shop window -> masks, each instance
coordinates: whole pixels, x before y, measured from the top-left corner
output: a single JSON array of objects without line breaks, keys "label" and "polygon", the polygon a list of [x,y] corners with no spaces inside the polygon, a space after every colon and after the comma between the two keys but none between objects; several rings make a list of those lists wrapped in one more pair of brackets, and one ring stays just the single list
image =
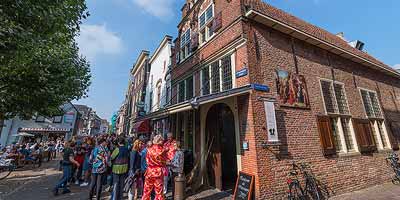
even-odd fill
[{"label": "shop window", "polygon": [[356,151],[354,135],[352,127],[351,118],[348,106],[345,92],[344,85],[330,80],[321,80],[321,88],[323,96],[324,104],[326,112],[328,116],[331,120],[330,121],[332,128],[332,133],[335,143],[336,152],[345,153]]},{"label": "shop window", "polygon": [[223,91],[227,90],[232,89],[232,70],[231,61],[231,57],[230,55],[225,57],[221,60],[222,76],[222,87]]}]

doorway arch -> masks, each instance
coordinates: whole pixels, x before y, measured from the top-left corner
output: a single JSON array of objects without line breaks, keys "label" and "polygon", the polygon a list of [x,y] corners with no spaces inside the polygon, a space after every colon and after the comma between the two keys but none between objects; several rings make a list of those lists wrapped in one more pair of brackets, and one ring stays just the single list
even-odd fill
[{"label": "doorway arch", "polygon": [[223,103],[219,103],[210,107],[207,113],[206,120],[205,137],[206,135],[206,148],[210,150],[208,158],[206,162],[207,168],[208,181],[209,185],[218,189],[228,191],[234,188],[237,175],[237,168],[238,170],[237,161],[235,123],[234,115],[229,106]]}]

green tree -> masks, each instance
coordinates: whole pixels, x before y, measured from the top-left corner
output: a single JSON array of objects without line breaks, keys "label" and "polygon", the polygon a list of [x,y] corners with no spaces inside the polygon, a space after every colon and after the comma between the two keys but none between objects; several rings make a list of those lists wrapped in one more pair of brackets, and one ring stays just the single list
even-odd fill
[{"label": "green tree", "polygon": [[51,116],[59,112],[59,106],[68,101],[81,98],[87,95],[91,77],[89,64],[84,57],[80,56],[75,39],[79,33],[81,23],[88,15],[86,4],[84,0],[0,0],[0,120],[17,116],[28,119],[37,114],[45,116]]}]

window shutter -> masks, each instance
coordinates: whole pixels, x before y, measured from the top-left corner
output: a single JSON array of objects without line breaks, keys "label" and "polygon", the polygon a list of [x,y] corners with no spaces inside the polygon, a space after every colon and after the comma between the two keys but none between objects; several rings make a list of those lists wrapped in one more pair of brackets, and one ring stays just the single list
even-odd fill
[{"label": "window shutter", "polygon": [[321,147],[322,145],[324,155],[329,156],[327,155],[332,155],[336,154],[336,150],[332,128],[331,121],[329,117],[327,116],[318,116],[317,118],[318,124],[318,128],[320,137]]},{"label": "window shutter", "polygon": [[217,32],[222,26],[222,12],[219,12],[215,17],[212,23],[212,30],[213,32]]},{"label": "window shutter", "polygon": [[353,119],[357,142],[362,153],[375,151],[376,150],[376,146],[373,135],[372,130],[372,128],[369,120],[363,119]]}]

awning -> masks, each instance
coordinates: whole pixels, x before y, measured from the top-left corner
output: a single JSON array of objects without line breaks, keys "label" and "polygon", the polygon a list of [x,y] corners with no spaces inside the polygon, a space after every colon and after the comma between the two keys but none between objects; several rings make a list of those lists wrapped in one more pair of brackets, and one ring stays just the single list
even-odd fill
[{"label": "awning", "polygon": [[20,132],[35,133],[66,133],[70,131],[69,129],[61,128],[22,128],[18,131]]},{"label": "awning", "polygon": [[35,137],[33,136],[35,135],[24,132],[20,132],[17,134],[12,136],[20,136],[31,137]]},{"label": "awning", "polygon": [[145,119],[145,120],[137,122],[133,124],[133,128],[134,132],[139,133],[149,133],[150,131],[150,123],[149,119]]},{"label": "awning", "polygon": [[[241,95],[249,93],[254,89],[254,85],[250,83],[250,85],[243,86],[238,88],[234,88],[230,90],[225,91],[215,94],[211,94],[198,97],[197,96],[195,103],[199,105],[198,106],[206,104],[212,102],[217,101],[235,96]],[[163,109],[149,114],[142,118],[138,119],[139,120],[147,119],[162,118],[168,115],[193,109],[193,101],[191,102],[186,101],[181,103],[175,104]]]}]

